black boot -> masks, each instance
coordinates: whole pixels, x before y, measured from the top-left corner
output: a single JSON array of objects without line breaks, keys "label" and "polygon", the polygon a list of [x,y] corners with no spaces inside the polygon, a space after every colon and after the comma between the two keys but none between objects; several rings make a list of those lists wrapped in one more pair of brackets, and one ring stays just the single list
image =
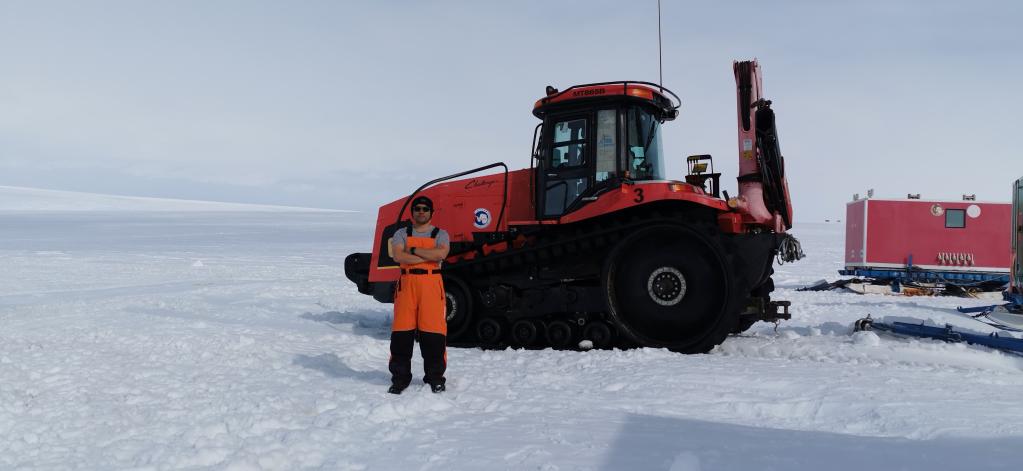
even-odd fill
[{"label": "black boot", "polygon": [[391,378],[392,386],[387,391],[392,394],[399,394],[406,389],[412,380],[411,367],[411,361],[414,345],[415,331],[393,331],[391,335],[390,350],[391,354],[389,362],[389,370],[392,374]]},{"label": "black boot", "polygon": [[430,384],[430,386],[432,393],[440,393],[446,391],[446,387],[445,384],[441,383],[434,383]]},{"label": "black boot", "polygon": [[423,358],[424,368],[424,373],[423,381],[431,385],[432,392],[439,392],[434,385],[443,385],[445,381],[446,360],[445,356],[446,342],[446,336],[442,334],[420,331],[419,336],[420,349]]}]

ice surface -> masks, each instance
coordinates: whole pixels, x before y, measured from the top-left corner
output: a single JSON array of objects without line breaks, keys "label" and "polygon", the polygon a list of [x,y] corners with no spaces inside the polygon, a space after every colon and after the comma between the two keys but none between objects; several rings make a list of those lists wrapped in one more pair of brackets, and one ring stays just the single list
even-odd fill
[{"label": "ice surface", "polygon": [[792,300],[793,320],[777,326],[760,323],[706,355],[684,356],[657,349],[588,352],[449,349],[448,392],[437,396],[417,382],[402,396],[386,394],[390,307],[358,293],[343,276],[343,256],[370,248],[374,215],[346,213],[260,212],[96,212],[62,213],[23,211],[0,216],[0,469],[465,469],[621,470],[804,469],[1017,469],[1023,443],[1022,358],[978,347],[852,333],[852,323],[863,316],[904,316],[987,331],[985,326],[955,315],[954,306],[985,304],[958,298],[911,298],[793,290],[822,278],[836,279],[843,248],[841,224],[799,225],[796,229],[808,258],[776,268],[777,298]]},{"label": "ice surface", "polygon": [[218,202],[160,198],[123,196],[6,186],[0,186],[0,211],[233,211],[237,212],[242,211],[335,211],[320,209]]}]

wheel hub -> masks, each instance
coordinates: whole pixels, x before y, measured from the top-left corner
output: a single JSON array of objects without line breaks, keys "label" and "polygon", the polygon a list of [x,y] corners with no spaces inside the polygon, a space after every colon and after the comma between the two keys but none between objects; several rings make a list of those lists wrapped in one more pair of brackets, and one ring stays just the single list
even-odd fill
[{"label": "wheel hub", "polygon": [[686,282],[684,277],[680,271],[672,267],[662,267],[653,271],[648,280],[647,286],[648,290],[648,294],[653,301],[663,306],[672,306],[677,304],[684,298],[686,291]]}]

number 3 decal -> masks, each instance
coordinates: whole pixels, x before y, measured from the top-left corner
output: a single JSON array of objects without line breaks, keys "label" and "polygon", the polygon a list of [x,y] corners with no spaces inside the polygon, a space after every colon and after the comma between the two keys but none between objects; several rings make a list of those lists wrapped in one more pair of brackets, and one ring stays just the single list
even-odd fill
[{"label": "number 3 decal", "polygon": [[635,188],[634,191],[636,193],[636,197],[633,202],[640,203],[644,201],[643,189],[641,188]]}]

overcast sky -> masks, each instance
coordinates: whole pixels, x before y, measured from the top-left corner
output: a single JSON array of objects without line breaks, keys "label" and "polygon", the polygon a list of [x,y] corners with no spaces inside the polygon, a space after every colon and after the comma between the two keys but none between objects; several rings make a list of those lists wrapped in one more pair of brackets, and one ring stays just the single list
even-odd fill
[{"label": "overcast sky", "polygon": [[[535,119],[530,110],[548,84],[563,88],[578,83],[624,79],[658,81],[656,1],[417,2],[409,1],[0,1],[0,184],[133,195],[371,210],[436,177],[496,161],[527,168]],[[664,142],[669,174],[681,179],[685,155],[709,152],[724,175],[724,188],[734,194],[737,159],[733,59],[758,58],[763,68],[766,96],[774,101],[797,222],[841,217],[852,194],[874,187],[878,196],[903,196],[911,192],[938,199],[976,192],[978,199],[1008,201],[1011,181],[1023,175],[1019,106],[1023,101],[1022,1],[762,1],[690,2],[662,0],[664,83],[684,100],[680,118],[666,125]]]}]

